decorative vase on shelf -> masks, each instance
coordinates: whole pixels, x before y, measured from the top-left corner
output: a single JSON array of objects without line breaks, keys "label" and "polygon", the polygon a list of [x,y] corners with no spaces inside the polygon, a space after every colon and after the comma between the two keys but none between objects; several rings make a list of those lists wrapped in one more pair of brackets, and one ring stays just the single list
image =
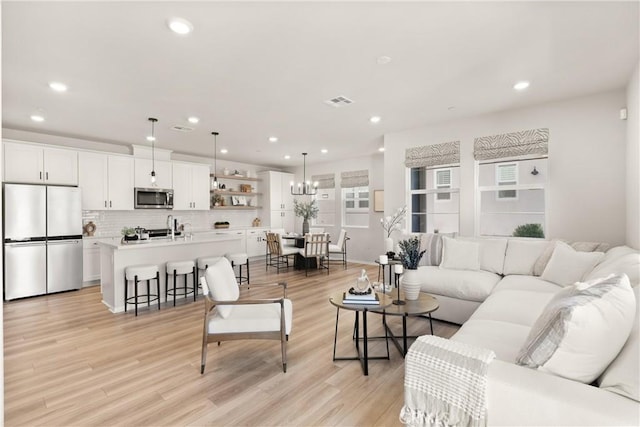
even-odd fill
[{"label": "decorative vase on shelf", "polygon": [[417,300],[419,295],[420,289],[420,282],[417,269],[404,269],[404,273],[402,277],[401,284],[406,300]]},{"label": "decorative vase on shelf", "polygon": [[303,229],[302,227],[303,235],[310,233],[309,232],[309,221],[306,219],[304,219],[303,222]]},{"label": "decorative vase on shelf", "polygon": [[388,236],[385,240],[385,253],[392,252],[394,252],[394,243],[393,238],[389,237]]}]

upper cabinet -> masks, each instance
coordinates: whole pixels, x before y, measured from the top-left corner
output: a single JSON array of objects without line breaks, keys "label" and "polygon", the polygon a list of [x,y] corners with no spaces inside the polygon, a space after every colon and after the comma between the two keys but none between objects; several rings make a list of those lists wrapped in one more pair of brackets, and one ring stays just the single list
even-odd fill
[{"label": "upper cabinet", "polygon": [[89,152],[79,152],[79,185],[82,190],[82,208],[86,210],[134,210],[134,161],[133,157],[111,155]]},{"label": "upper cabinet", "polygon": [[9,142],[4,142],[4,181],[11,182],[69,185],[78,185],[78,152],[74,150],[44,147],[39,145]]},{"label": "upper cabinet", "polygon": [[[154,168],[154,163],[151,159],[141,158],[135,158],[135,187],[147,188],[154,186],[163,189],[173,189],[172,176],[172,164],[168,161],[156,160]],[[151,184],[151,171],[155,168],[156,180],[155,186]]]},{"label": "upper cabinet", "polygon": [[289,211],[293,210],[293,196],[291,195],[290,188],[291,183],[294,179],[294,175],[289,173],[270,171],[262,172],[259,175],[263,182],[263,187],[268,194],[264,196],[264,207],[266,211],[274,211],[278,210]]},{"label": "upper cabinet", "polygon": [[209,210],[209,167],[206,165],[173,162],[172,167],[174,198],[174,210]]}]

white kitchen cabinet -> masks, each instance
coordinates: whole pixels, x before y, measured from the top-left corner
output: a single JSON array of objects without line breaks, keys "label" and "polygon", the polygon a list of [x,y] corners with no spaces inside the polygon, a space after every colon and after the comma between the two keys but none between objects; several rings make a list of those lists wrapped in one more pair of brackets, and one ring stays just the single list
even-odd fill
[{"label": "white kitchen cabinet", "polygon": [[46,147],[39,145],[35,145],[5,141],[4,146],[5,172],[4,181],[9,182],[38,183],[45,184],[78,185],[78,152],[74,150]]},{"label": "white kitchen cabinet", "polygon": [[[155,187],[162,189],[173,189],[172,176],[172,164],[168,161],[156,160],[154,169],[154,163],[152,159],[140,158],[135,158],[135,175],[134,182],[136,187],[146,188]],[[156,179],[155,186],[151,182],[151,171],[155,169]]]},{"label": "white kitchen cabinet", "polygon": [[174,204],[174,210],[209,210],[209,166],[175,162],[172,164],[173,174]]},{"label": "white kitchen cabinet", "polygon": [[134,210],[134,162],[132,157],[124,156],[116,156],[90,152],[79,152],[79,186],[82,190],[82,208],[86,210]]},{"label": "white kitchen cabinet", "polygon": [[253,229],[246,229],[246,251],[249,257],[261,256],[265,254],[266,247],[265,234],[266,228],[257,228]]},{"label": "white kitchen cabinet", "polygon": [[101,279],[100,278],[100,242],[112,243],[116,243],[117,238],[83,238],[83,282],[89,282]]},{"label": "white kitchen cabinet", "polygon": [[246,232],[244,229],[228,230],[224,230],[216,229],[213,234],[219,236],[236,236],[240,238],[241,239],[240,243],[240,247],[242,248],[246,248]]},{"label": "white kitchen cabinet", "polygon": [[273,228],[284,228],[286,232],[292,232],[294,228],[295,219],[293,211],[293,202],[294,198],[290,192],[290,184],[294,179],[294,175],[289,173],[269,171],[259,173],[259,177],[263,180],[264,196],[263,212],[267,213],[268,217],[265,221]]}]

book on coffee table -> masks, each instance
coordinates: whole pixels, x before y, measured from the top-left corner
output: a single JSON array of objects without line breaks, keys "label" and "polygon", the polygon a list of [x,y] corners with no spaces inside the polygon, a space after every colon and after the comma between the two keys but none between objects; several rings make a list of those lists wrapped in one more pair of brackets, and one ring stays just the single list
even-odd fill
[{"label": "book on coffee table", "polygon": [[356,295],[345,292],[343,295],[343,303],[345,304],[378,305],[380,304],[379,300],[378,295],[374,293],[362,295]]}]

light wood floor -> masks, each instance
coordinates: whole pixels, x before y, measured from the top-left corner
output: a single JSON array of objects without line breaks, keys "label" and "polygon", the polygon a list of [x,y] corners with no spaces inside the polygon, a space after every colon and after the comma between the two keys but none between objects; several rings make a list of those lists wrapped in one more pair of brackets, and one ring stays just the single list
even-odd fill
[{"label": "light wood floor", "polygon": [[[288,371],[282,373],[279,341],[231,341],[210,346],[205,374],[199,372],[204,303],[201,296],[197,302],[179,301],[177,306],[141,311],[136,319],[132,313],[113,315],[102,304],[98,286],[78,291],[11,302],[4,305],[5,421],[7,426],[30,425],[64,426],[71,425],[296,425],[339,425],[384,426],[399,425],[398,415],[403,403],[404,360],[390,344],[391,360],[370,361],[368,378],[364,376],[358,361],[332,361],[332,355],[336,310],[327,300],[330,294],[347,288],[364,267],[372,278],[377,276],[377,267],[351,264],[347,270],[332,265],[331,273],[312,272],[307,279],[303,272],[290,271],[276,275],[274,268],[267,273],[262,260],[251,263],[252,282],[288,281],[288,295],[294,306],[293,328],[288,345]],[[352,338],[353,312],[341,311],[338,345],[338,355],[352,355],[354,350]],[[428,334],[428,322],[420,319],[409,319],[410,334]],[[435,334],[450,337],[458,327],[434,321]],[[382,333],[380,315],[369,314],[370,335]],[[383,341],[376,341],[369,347],[372,354],[384,352]],[[400,318],[392,318],[389,322],[399,326]]]}]

